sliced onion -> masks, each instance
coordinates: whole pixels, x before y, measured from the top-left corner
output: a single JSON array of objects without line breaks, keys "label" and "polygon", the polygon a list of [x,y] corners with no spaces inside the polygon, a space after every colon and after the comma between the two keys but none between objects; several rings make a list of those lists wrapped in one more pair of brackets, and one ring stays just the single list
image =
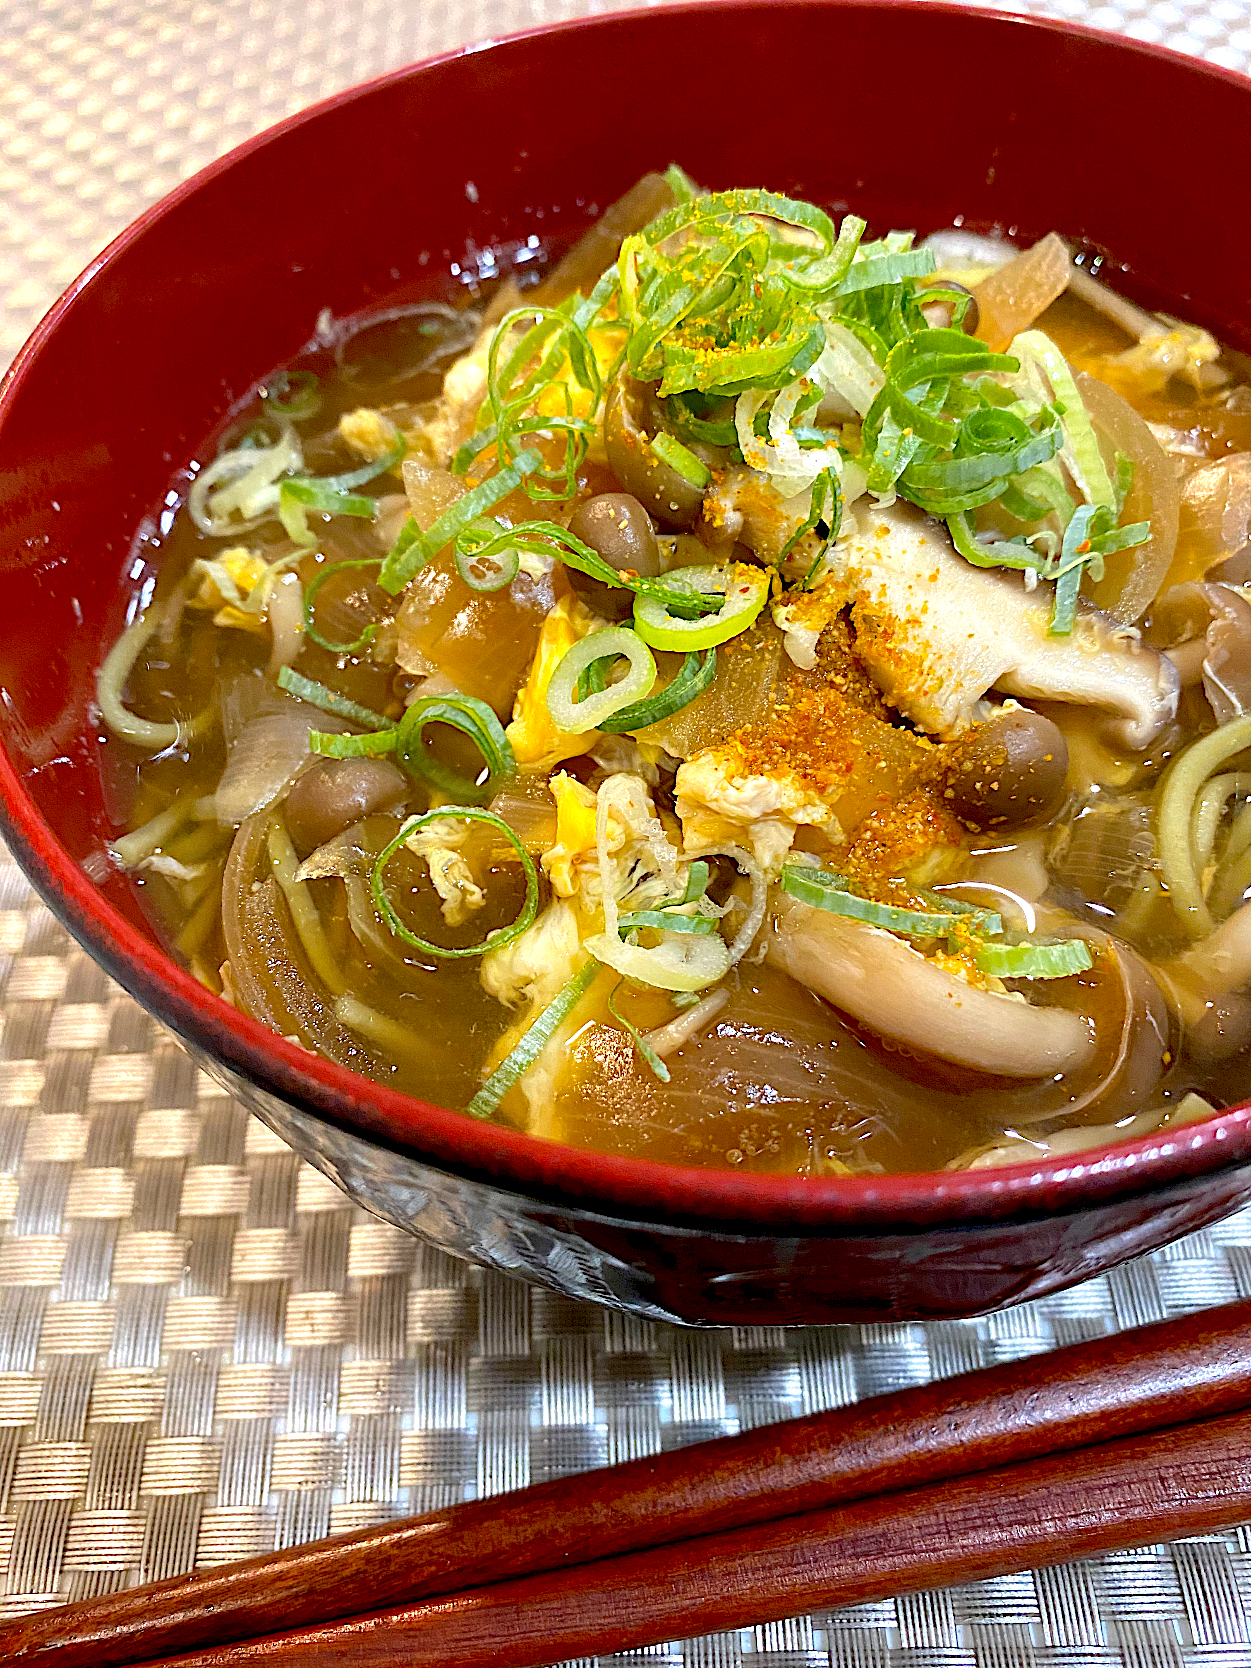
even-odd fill
[{"label": "sliced onion", "polygon": [[1104,577],[1091,587],[1090,594],[1096,605],[1129,624],[1139,619],[1153,602],[1169,570],[1179,534],[1180,492],[1173,464],[1143,419],[1115,390],[1084,372],[1073,380],[1097,431],[1106,438],[1113,450],[1128,455],[1134,466],[1134,475],[1120,518],[1122,526],[1148,519],[1152,533],[1147,543],[1106,556]]},{"label": "sliced onion", "polygon": [[221,826],[234,826],[274,802],[294,778],[309,756],[309,718],[295,701],[272,710],[260,712],[248,722],[230,746],[227,763],[216,792],[216,816]]},{"label": "sliced onion", "polygon": [[729,952],[720,936],[674,935],[649,948],[624,942],[614,933],[606,932],[584,940],[584,948],[599,961],[612,967],[627,977],[659,988],[677,991],[697,991],[719,981],[730,968]]},{"label": "sliced onion", "polygon": [[185,723],[147,720],[131,712],[123,703],[122,691],[138,657],[160,621],[160,609],[153,609],[131,623],[117,639],[97,674],[97,702],[102,718],[115,735],[140,747],[157,751],[173,745],[190,731]]},{"label": "sliced onion", "polygon": [[[579,734],[594,730],[600,722],[645,697],[653,686],[657,675],[654,657],[639,634],[625,627],[612,627],[594,633],[580,640],[564,656],[549,680],[546,696],[547,709],[555,725],[566,733]],[[623,679],[600,692],[592,692],[584,700],[577,700],[575,692],[579,678],[585,669],[599,661],[623,656],[629,663],[629,670]]]},{"label": "sliced onion", "polygon": [[272,637],[272,645],[268,671],[274,677],[282,666],[290,666],[298,654],[302,645],[304,632],[304,609],[302,585],[298,574],[288,571],[278,576],[268,588],[266,614]]},{"label": "sliced onion", "polygon": [[837,396],[862,417],[885,385],[885,374],[866,346],[843,324],[827,323],[825,327],[827,344],[810,373],[822,384],[828,396]]},{"label": "sliced onion", "polygon": [[699,852],[701,857],[726,856],[732,859],[751,883],[751,897],[746,916],[729,947],[729,965],[735,966],[752,946],[763,924],[767,906],[768,880],[762,867],[750,853],[735,843]]},{"label": "sliced onion", "polygon": [[[290,425],[285,425],[279,440],[272,447],[239,449],[224,453],[198,475],[188,494],[187,511],[201,532],[214,537],[232,536],[260,525],[279,504],[278,478],[303,467],[303,454],[298,436]],[[211,505],[208,500],[210,491],[216,487]]]}]

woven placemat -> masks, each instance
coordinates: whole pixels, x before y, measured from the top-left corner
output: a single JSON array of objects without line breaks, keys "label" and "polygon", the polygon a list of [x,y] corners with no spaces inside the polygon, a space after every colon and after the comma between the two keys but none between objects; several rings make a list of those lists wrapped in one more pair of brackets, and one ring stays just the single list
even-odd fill
[{"label": "woven placemat", "polygon": [[[1251,1212],[1067,1293],[973,1323],[687,1333],[593,1309],[450,1260],[363,1213],[230,1100],[76,947],[0,854],[0,1619],[864,1396],[1251,1293]],[[164,0],[8,0],[0,13],[0,364],[94,251],[149,202],[246,135],[336,88],[467,40],[607,7],[570,0],[361,0],[349,7],[318,0]],[[859,1668],[1251,1668],[1251,1529],[635,1653],[629,1661],[785,1668],[829,1662]],[[1029,5],[1177,46],[1243,71],[1251,65],[1251,7],[1246,0],[1163,0],[1101,7]]]}]

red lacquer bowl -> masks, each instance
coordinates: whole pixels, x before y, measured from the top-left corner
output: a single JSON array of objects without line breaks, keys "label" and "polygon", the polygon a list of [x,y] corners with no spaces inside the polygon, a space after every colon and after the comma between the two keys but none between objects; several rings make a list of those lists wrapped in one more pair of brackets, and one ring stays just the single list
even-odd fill
[{"label": "red lacquer bowl", "polygon": [[92,706],[94,671],[122,618],[123,594],[143,581],[131,549],[143,519],[158,513],[171,478],[259,376],[301,347],[322,307],[341,315],[411,297],[471,251],[576,232],[644,170],[676,159],[708,185],[764,184],[863,214],[875,228],[998,225],[1027,240],[1055,227],[1096,241],[1128,269],[1121,287],[1148,306],[1168,306],[1251,350],[1251,178],[1240,164],[1251,127],[1251,82],[1161,51],[1052,23],[933,4],[818,3],[681,5],[542,31],[403,71],[299,115],[205,170],[141,218],[66,292],[19,356],[0,394],[0,535],[5,623],[0,650],[0,771],[6,837],[41,894],[87,949],[241,1098],[366,1205],[449,1251],[638,1313],[690,1322],[814,1322],[966,1315],[1061,1287],[1212,1221],[1251,1197],[1251,1112],[1072,1159],[988,1172],[809,1181],[618,1160],[514,1134],[385,1090],[305,1054],[211,996],[161,953],[123,878],[109,870]]}]

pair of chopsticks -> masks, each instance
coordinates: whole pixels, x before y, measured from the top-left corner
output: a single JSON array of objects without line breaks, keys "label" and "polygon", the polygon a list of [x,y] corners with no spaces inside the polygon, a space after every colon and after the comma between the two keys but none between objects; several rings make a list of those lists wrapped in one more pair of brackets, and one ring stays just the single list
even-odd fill
[{"label": "pair of chopsticks", "polygon": [[524,1668],[784,1618],[804,1609],[850,1604],[1231,1526],[1251,1516],[1251,1303],[1239,1303],[663,1454],[23,1619],[0,1632],[0,1662],[43,1668],[100,1668],[175,1660],[183,1668],[378,1668],[401,1659],[411,1668]]}]

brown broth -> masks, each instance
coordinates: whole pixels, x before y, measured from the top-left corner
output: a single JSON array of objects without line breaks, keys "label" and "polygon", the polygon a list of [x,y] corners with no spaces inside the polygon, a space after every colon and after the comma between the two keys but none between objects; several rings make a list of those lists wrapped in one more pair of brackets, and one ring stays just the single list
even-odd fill
[{"label": "brown broth", "polygon": [[[979,1077],[892,1052],[782,973],[744,963],[728,980],[729,1000],[707,1029],[669,1058],[670,1082],[658,1083],[606,1010],[616,975],[600,974],[569,1047],[573,1069],[537,1120],[516,1089],[504,1100],[501,1120],[600,1150],[695,1165],[806,1174],[940,1168],[991,1144],[1008,1131],[1061,1128],[1082,1085],[1024,1085]],[[516,1018],[482,990],[476,959],[438,961],[385,934],[364,941],[352,928],[345,884],[327,877],[309,885],[327,942],[352,996],[405,1032],[404,1046],[391,1050],[344,1026],[302,947],[266,851],[267,811],[234,837],[211,822],[183,830],[162,849],[202,872],[192,880],[140,872],[135,887],[164,944],[215,989],[229,948],[216,901],[225,875],[241,924],[228,990],[278,1029],[379,1081],[443,1104],[465,1105]],[[1052,710],[1069,735],[1072,763],[1068,811],[1043,833],[974,842],[973,874],[997,875],[1042,854],[1061,902],[1092,929],[1110,931],[1152,957],[1171,954],[1181,945],[1168,906],[1142,886],[1117,893],[1080,883],[1072,817],[1098,800],[1102,816],[1133,820],[1183,736],[1176,728],[1146,757],[1118,757],[1102,743],[1086,714]],[[306,462],[318,474],[351,468],[359,461],[332,433],[337,416],[360,405],[420,407],[440,390],[437,371],[410,368],[456,321],[439,318],[434,334],[411,320],[389,320],[355,339],[358,352],[346,370],[322,351],[297,363],[321,377],[323,411],[305,425]],[[214,626],[210,614],[186,612],[171,644],[152,641],[126,687],[127,704],[152,718],[189,717],[228,689],[249,688],[265,675],[269,638]],[[108,802],[123,823],[135,828],[178,800],[212,794],[227,757],[219,729],[189,750],[172,748],[152,759],[114,738],[102,750]],[[423,936],[466,945],[514,916],[522,901],[519,869],[496,855],[478,874],[491,903],[464,928],[447,928],[423,864],[402,854],[388,875],[390,892],[408,927]],[[444,587],[446,611],[510,690],[522,676],[530,654],[515,654],[502,673],[489,645],[503,633],[533,632],[543,610],[513,608],[506,592],[477,599],[447,565],[431,564],[424,585]],[[1182,430],[1210,459],[1251,447],[1251,412],[1175,390],[1137,402],[1148,420]],[[305,641],[297,669],[394,718],[416,680],[363,651],[338,656]],[[1246,1088],[1246,1050],[1205,1071],[1176,1037],[1171,1067],[1148,1099],[1159,1108],[1195,1089],[1225,1105]],[[1076,366],[1096,373],[1126,339],[1085,307],[1065,298],[1041,322]],[[324,585],[317,606],[323,631],[349,637],[380,616],[388,599],[354,569]],[[240,541],[205,538],[180,510],[164,543],[158,598],[169,599],[193,562]],[[370,525],[328,519],[321,548],[329,559],[382,557],[390,540]],[[623,998],[624,1013],[643,1030],[672,1016],[667,997],[637,993]],[[1112,1007],[1115,999],[1092,974],[1045,998]],[[1144,1097],[1126,1089],[1101,1106],[1093,1122],[1122,1122],[1143,1109]],[[375,854],[399,824],[394,816],[371,819],[366,842]],[[236,436],[262,416],[259,398],[236,416]],[[456,763],[459,742],[445,732],[434,743],[442,758]],[[413,783],[406,811],[428,809],[426,791]],[[281,531],[273,522],[259,531],[275,556]],[[1211,718],[1189,708],[1190,740]],[[506,719],[509,702],[492,687],[483,691]],[[307,583],[322,559],[309,555],[298,569]]]}]

